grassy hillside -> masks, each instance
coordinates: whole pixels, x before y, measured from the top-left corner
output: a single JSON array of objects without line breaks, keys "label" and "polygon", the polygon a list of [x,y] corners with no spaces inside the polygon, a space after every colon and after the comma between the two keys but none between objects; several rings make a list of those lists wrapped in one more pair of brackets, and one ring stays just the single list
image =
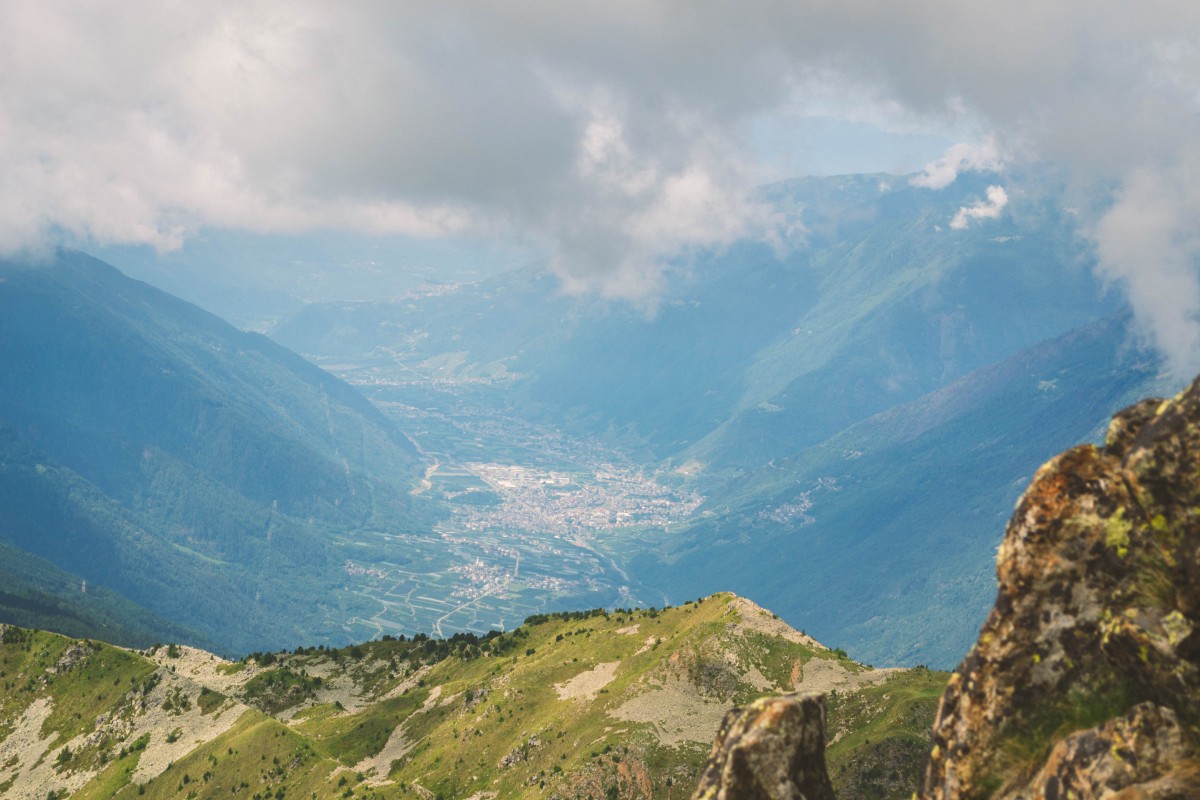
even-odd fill
[{"label": "grassy hillside", "polygon": [[341,649],[305,648],[229,662],[190,647],[163,646],[141,653],[9,627],[0,647],[0,764],[11,777],[0,787],[6,797],[44,798],[50,792],[78,797],[416,797],[541,797],[616,798],[685,797],[690,793],[725,709],[767,693],[792,690],[830,691],[829,762],[841,797],[907,797],[921,763],[937,698],[948,676],[923,670],[873,670],[831,651],[740,597],[721,594],[665,610],[564,613],[534,617],[516,631],[479,638],[384,640]]}]

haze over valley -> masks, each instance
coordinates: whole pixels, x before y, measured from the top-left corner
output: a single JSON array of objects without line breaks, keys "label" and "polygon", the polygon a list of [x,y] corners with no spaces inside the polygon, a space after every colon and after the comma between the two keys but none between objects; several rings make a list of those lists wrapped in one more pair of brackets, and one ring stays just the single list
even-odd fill
[{"label": "haze over valley", "polygon": [[439,636],[513,628],[531,614],[592,607],[662,606],[718,591],[738,591],[826,642],[871,663],[951,667],[973,638],[994,595],[993,553],[1015,500],[1043,460],[1075,442],[1099,440],[1111,413],[1139,397],[1175,393],[1200,366],[1200,280],[1197,275],[1196,14],[1058,2],[982,10],[920,2],[885,4],[869,14],[818,6],[673,9],[659,4],[490,7],[262,2],[206,8],[10,6],[1,13],[0,314],[0,564],[6,620],[131,643],[181,639],[228,653],[424,632]]},{"label": "haze over valley", "polygon": [[[1155,351],[1139,344],[1125,300],[1100,282],[1069,215],[1017,214],[963,231],[943,224],[996,176],[964,177],[939,193],[882,175],[804,179],[763,187],[762,196],[812,229],[804,249],[781,251],[752,240],[693,256],[652,310],[590,295],[565,295],[556,277],[538,264],[371,301],[309,303],[277,320],[265,336],[245,333],[85,256],[63,251],[50,262],[10,262],[0,294],[7,299],[3,356],[13,383],[3,399],[10,481],[21,481],[5,505],[12,575],[31,555],[67,572],[52,603],[16,601],[13,607],[61,604],[79,626],[75,584],[113,590],[159,620],[130,641],[161,638],[173,623],[225,653],[319,640],[337,644],[422,631],[438,636],[512,629],[529,615],[574,608],[672,605],[719,585],[758,600],[790,622],[873,663],[951,666],[978,626],[993,595],[992,558],[998,532],[1034,468],[1059,449],[1100,435],[1110,414],[1141,396],[1171,392],[1177,384]],[[1053,208],[1060,188],[1028,179],[1026,192]]]}]

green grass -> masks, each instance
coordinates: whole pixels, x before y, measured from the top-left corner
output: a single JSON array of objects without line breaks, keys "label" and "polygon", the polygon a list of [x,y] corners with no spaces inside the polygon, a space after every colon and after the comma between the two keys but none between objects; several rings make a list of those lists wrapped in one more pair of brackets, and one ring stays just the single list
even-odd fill
[{"label": "green grass", "polygon": [[[42,735],[58,734],[63,742],[94,728],[96,717],[108,712],[122,700],[129,691],[156,671],[154,665],[138,655],[98,642],[76,641],[50,633],[8,628],[0,651],[0,717],[7,728],[36,697],[47,695],[54,697],[53,709],[42,728]],[[83,651],[77,665],[70,669],[59,668],[59,662],[72,647]],[[60,670],[56,675],[48,670]]]},{"label": "green grass", "polygon": [[1076,686],[1064,695],[1038,704],[1027,712],[1009,719],[999,731],[998,754],[993,772],[983,777],[983,784],[1000,786],[1011,776],[1023,773],[1044,761],[1055,744],[1076,731],[1090,729],[1118,716],[1148,697],[1145,687],[1135,681],[1114,677],[1102,678],[1092,686]]},{"label": "green grass", "polygon": [[[227,732],[198,747],[145,785],[144,796],[150,800],[161,798],[232,796],[270,796],[282,789],[285,797],[308,798],[314,791],[319,798],[333,795],[328,777],[337,765],[323,757],[300,735],[278,722],[255,712],[248,712]],[[134,792],[128,787],[121,796],[133,796]]]},{"label": "green grass", "polygon": [[347,766],[353,766],[366,757],[374,755],[383,748],[395,728],[409,718],[416,709],[420,708],[428,693],[425,689],[416,691],[375,704],[358,714],[333,716],[315,719],[309,718],[297,729],[312,740],[315,746],[323,753]]},{"label": "green grass", "polygon": [[105,645],[95,643],[92,650],[79,666],[55,677],[51,681],[55,704],[54,709],[43,727],[43,732],[57,731],[64,741],[94,728],[96,718],[118,704],[134,685],[148,678],[156,670],[155,666],[135,654]]},{"label": "green grass", "polygon": [[276,714],[310,699],[323,681],[318,677],[311,677],[288,666],[284,665],[276,669],[265,670],[257,674],[245,684],[243,691],[245,701],[268,714]]},{"label": "green grass", "polygon": [[131,783],[132,777],[141,757],[142,749],[137,749],[121,757],[116,758],[93,779],[78,792],[71,796],[77,800],[106,800],[115,796]]},{"label": "green grass", "polygon": [[207,687],[201,687],[197,702],[203,714],[207,715],[214,712],[222,706],[228,698],[222,693],[212,690]]},{"label": "green grass", "polygon": [[949,677],[946,673],[918,669],[897,674],[881,684],[852,693],[835,693],[827,698],[827,728],[830,738],[839,731],[840,737],[826,748],[827,766],[839,800],[853,800],[859,797],[895,800],[909,797],[917,784],[919,771],[929,750],[931,729],[938,702]]},{"label": "green grass", "polygon": [[[687,793],[698,776],[710,747],[709,735],[673,747],[661,743],[651,723],[634,723],[611,716],[614,709],[654,684],[689,680],[716,710],[772,692],[748,683],[745,674],[752,666],[784,690],[796,665],[838,655],[738,626],[730,595],[718,595],[678,607],[589,614],[538,615],[516,631],[486,639],[379,641],[336,650],[308,649],[253,657],[263,668],[229,694],[280,714],[280,721],[260,711],[246,711],[226,732],[197,745],[142,788],[127,783],[141,755],[136,742],[112,742],[73,755],[69,767],[95,770],[85,797],[280,797],[377,797],[416,798],[415,783],[446,798],[496,790],[502,798],[572,793],[580,780],[607,793],[622,775],[641,774],[657,797]],[[883,786],[899,764],[906,777],[919,759],[911,751],[927,734],[933,705],[946,676],[926,671],[900,673],[881,685],[830,700],[830,725],[850,728],[829,751],[831,768],[849,776],[842,786]],[[152,682],[154,665],[142,656],[102,647],[82,665],[51,683],[62,718],[55,723],[83,731],[105,703],[110,711],[116,694]],[[54,635],[29,633],[0,648],[0,668],[9,680],[42,674],[73,643]],[[365,759],[378,754],[398,728],[411,748],[369,778],[392,778],[390,786],[370,787],[351,771]],[[611,680],[589,696],[562,698],[556,687],[601,664],[617,664]],[[174,710],[189,695],[192,714],[228,713],[225,694],[209,688],[168,698]],[[16,719],[35,695],[18,690],[0,695],[4,720]],[[326,676],[314,700],[298,697],[315,674]],[[352,687],[353,706],[341,692]],[[848,671],[863,668],[842,658]]]}]

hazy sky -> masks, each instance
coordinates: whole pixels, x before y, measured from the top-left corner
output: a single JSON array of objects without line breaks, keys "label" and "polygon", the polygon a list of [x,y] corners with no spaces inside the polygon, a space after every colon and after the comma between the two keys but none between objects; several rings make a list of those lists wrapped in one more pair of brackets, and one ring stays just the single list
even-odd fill
[{"label": "hazy sky", "polygon": [[[56,238],[98,243],[148,243],[170,249],[204,226],[284,233],[326,228],[418,236],[521,240],[548,256],[567,284],[629,298],[654,293],[664,259],[682,250],[775,233],[771,213],[756,202],[752,187],[800,168],[911,169],[945,144],[957,146],[923,180],[934,192],[960,169],[1047,160],[1066,170],[1105,275],[1125,281],[1138,314],[1181,368],[1200,367],[1198,255],[1200,239],[1200,3],[1094,0],[1020,0],[1004,3],[920,0],[798,0],[728,3],[648,0],[591,2],[86,2],[0,0],[0,249],[11,251]],[[1001,190],[962,212],[962,226],[1000,215],[1011,196]],[[878,141],[857,165],[849,144]]]}]

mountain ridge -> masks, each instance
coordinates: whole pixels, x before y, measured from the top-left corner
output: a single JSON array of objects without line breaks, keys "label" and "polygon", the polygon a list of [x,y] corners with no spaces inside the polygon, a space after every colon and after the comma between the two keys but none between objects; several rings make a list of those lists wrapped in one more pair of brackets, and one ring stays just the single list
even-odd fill
[{"label": "mountain ridge", "polygon": [[[14,772],[0,790],[4,797],[31,798],[66,789],[75,797],[174,796],[176,792],[265,794],[396,797],[430,794],[585,797],[651,797],[686,791],[697,775],[713,733],[728,704],[785,687],[836,689],[840,699],[831,716],[842,735],[831,749],[837,785],[897,793],[888,772],[897,769],[914,780],[925,738],[918,730],[929,721],[946,675],[920,670],[870,670],[821,645],[745,599],[722,593],[668,609],[573,612],[539,615],[512,632],[481,637],[389,639],[339,649],[301,648],[289,653],[258,653],[235,663],[182,645],[158,646],[144,654],[7,627],[0,636],[0,668],[12,690],[0,696],[0,762]],[[880,742],[895,745],[884,757]]]}]

